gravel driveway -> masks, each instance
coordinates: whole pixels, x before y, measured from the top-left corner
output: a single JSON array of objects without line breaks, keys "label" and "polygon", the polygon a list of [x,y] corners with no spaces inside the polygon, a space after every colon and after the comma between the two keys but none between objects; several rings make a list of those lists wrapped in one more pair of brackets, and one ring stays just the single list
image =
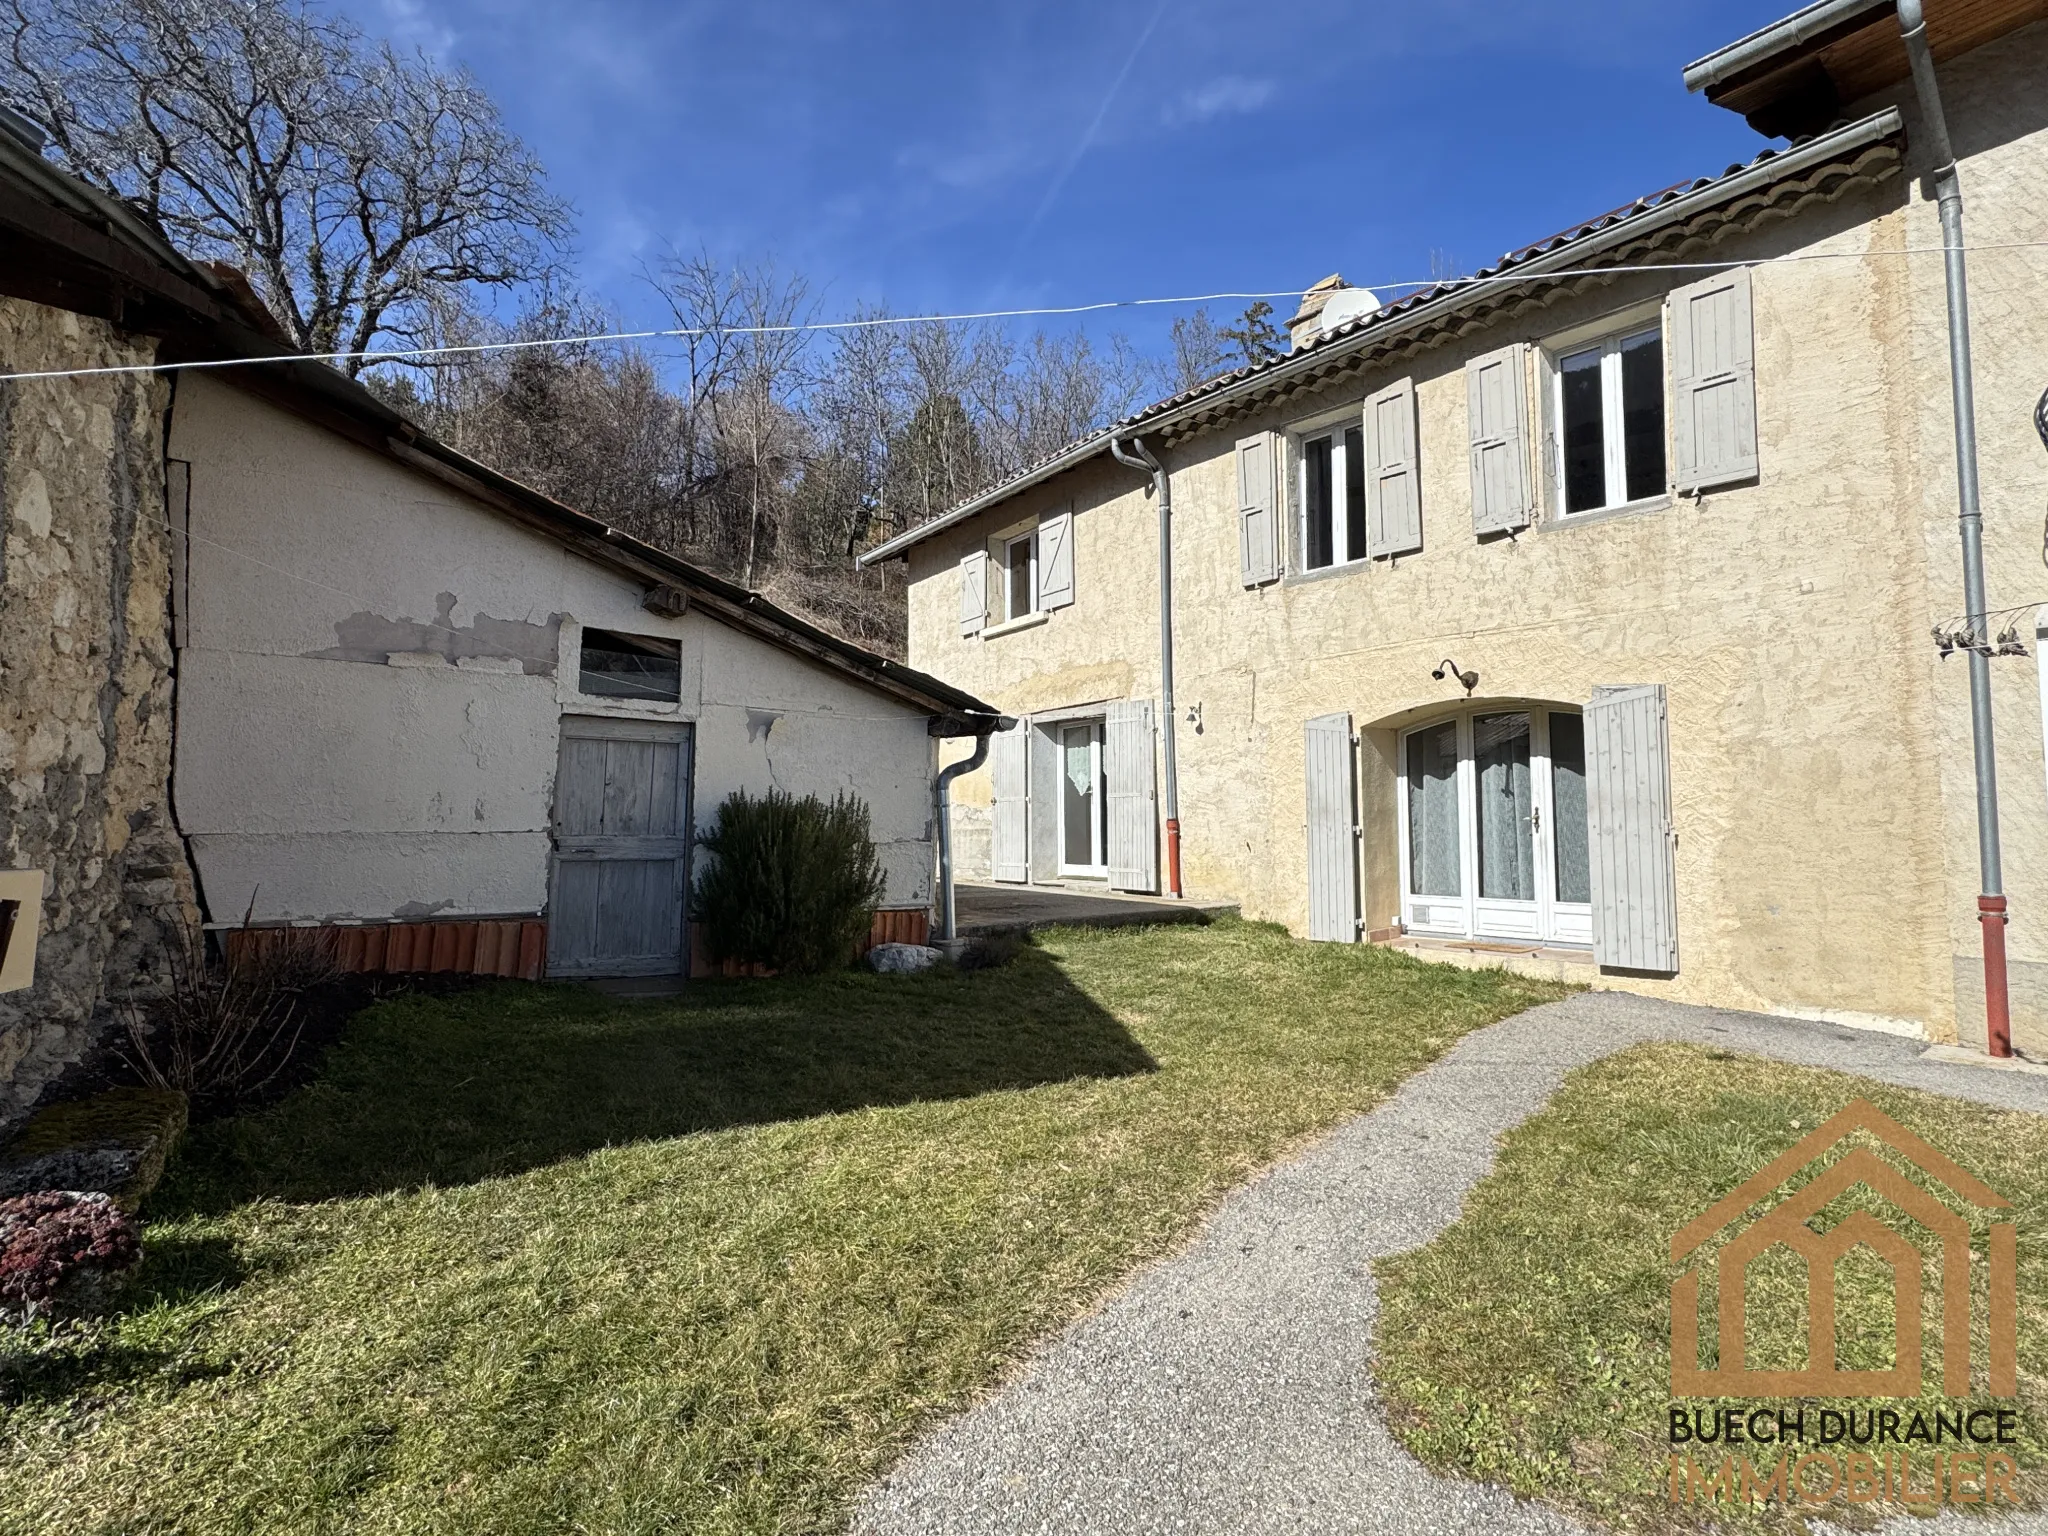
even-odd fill
[{"label": "gravel driveway", "polygon": [[[1122,1536],[1349,1536],[1353,1533],[1579,1532],[1581,1523],[1488,1486],[1431,1474],[1396,1444],[1378,1408],[1368,1367],[1376,1302],[1370,1261],[1421,1245],[1457,1218],[1465,1193],[1489,1170],[1497,1138],[1544,1105],[1569,1070],[1641,1041],[1684,1040],[1845,1071],[1994,1105],[2048,1113],[2048,1076],[1922,1061],[1919,1042],[1832,1026],[1671,1004],[1607,991],[1532,1009],[1472,1035],[1379,1107],[1228,1198],[1188,1249],[1142,1272],[1105,1307],[1058,1335],[999,1393],[932,1433],[865,1498],[852,1526],[856,1536],[990,1536],[999,1533]],[[1901,1524],[1917,1536],[1966,1527],[1953,1516]],[[2048,1531],[2048,1519],[2007,1517],[1999,1531]]]}]

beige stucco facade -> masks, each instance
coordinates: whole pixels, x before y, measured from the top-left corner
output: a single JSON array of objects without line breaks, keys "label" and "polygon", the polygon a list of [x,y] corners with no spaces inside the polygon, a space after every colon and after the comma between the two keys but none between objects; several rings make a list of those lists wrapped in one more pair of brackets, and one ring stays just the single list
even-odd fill
[{"label": "beige stucco facade", "polygon": [[[1513,340],[1535,343],[1660,300],[1697,274],[1644,271],[1552,286],[1540,307],[1171,442],[1148,438],[1172,474],[1179,793],[1187,889],[1303,931],[1308,899],[1303,727],[1312,716],[1348,711],[1358,734],[1363,927],[1388,931],[1398,919],[1395,750],[1399,729],[1465,706],[1463,690],[1430,674],[1446,655],[1480,675],[1472,700],[1583,705],[1598,685],[1661,683],[1667,688],[1680,965],[1671,977],[1572,975],[1694,1002],[1832,1016],[1982,1043],[1975,819],[1965,661],[1938,658],[1928,632],[1963,611],[1941,261],[1938,227],[1909,147],[1907,170],[1806,201],[1790,217],[1692,244],[1692,260],[1751,263],[1760,472],[1753,481],[1613,515],[1562,519],[1547,505],[1514,537],[1475,537],[1469,476],[1465,363]],[[1160,692],[1155,513],[1148,482],[1101,454],[911,547],[910,661],[1017,714]],[[1948,115],[1962,155],[1970,240],[1991,248],[1971,257],[1991,607],[2048,598],[2042,552],[2048,461],[2029,419],[2048,373],[2048,248],[2048,189],[2048,25],[2034,25],[1943,66]],[[1424,547],[1414,554],[1304,574],[1252,589],[1240,583],[1236,440],[1345,413],[1401,375],[1416,383]],[[2037,658],[1994,660],[2016,1039],[2048,1049],[2048,807]],[[958,562],[1000,527],[1072,507],[1075,599],[1033,626],[979,638],[960,634]],[[986,773],[958,785],[963,871],[987,874]],[[1540,441],[1541,354],[1531,354],[1529,441]],[[2019,627],[2034,650],[2032,609]]]}]

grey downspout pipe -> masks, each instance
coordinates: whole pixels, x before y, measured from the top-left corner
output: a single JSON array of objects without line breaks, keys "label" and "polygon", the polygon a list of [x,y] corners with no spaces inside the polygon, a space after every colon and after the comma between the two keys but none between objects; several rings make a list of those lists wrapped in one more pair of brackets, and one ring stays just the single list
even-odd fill
[{"label": "grey downspout pipe", "polygon": [[1110,443],[1111,453],[1122,465],[1151,474],[1157,499],[1159,564],[1161,705],[1163,720],[1164,813],[1169,896],[1182,897],[1178,803],[1172,600],[1171,513],[1170,478],[1162,465],[1137,437],[1126,443],[1113,436]]},{"label": "grey downspout pipe", "polygon": [[940,939],[951,940],[957,938],[957,918],[952,853],[950,802],[950,787],[954,780],[981,767],[988,758],[991,731],[976,733],[974,750],[970,756],[941,770],[935,782],[940,892]]},{"label": "grey downspout pipe", "polygon": [[2006,901],[2003,891],[1989,656],[1986,589],[1982,551],[1982,520],[1974,412],[1973,379],[1959,171],[1947,129],[1920,0],[1897,0],[1897,11],[1933,168],[1931,172],[1942,230],[1966,616],[1971,638],[1968,654],[1981,880],[1979,903],[1986,990],[1987,1047],[1993,1056],[2011,1056],[2009,1006],[2005,954]]}]

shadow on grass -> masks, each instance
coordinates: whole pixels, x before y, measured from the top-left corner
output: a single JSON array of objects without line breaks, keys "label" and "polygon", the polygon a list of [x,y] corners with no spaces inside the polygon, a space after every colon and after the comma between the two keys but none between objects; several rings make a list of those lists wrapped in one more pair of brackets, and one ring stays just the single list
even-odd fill
[{"label": "shadow on grass", "polygon": [[111,1393],[145,1379],[173,1379],[180,1384],[220,1378],[233,1372],[233,1362],[198,1360],[169,1349],[108,1342],[101,1337],[91,1336],[40,1350],[0,1354],[0,1410],[64,1403],[91,1408],[99,1394]]},{"label": "shadow on grass", "polygon": [[[77,1322],[74,1308],[37,1342],[32,1334],[19,1331],[0,1341],[0,1409],[73,1400],[119,1389],[142,1379],[172,1377],[182,1384],[231,1373],[233,1361],[202,1358],[186,1350],[128,1342],[92,1321]],[[164,1304],[176,1305],[238,1287],[253,1271],[236,1245],[223,1237],[164,1236],[147,1234],[142,1265],[109,1294],[85,1306],[83,1317],[106,1321],[142,1313]]]},{"label": "shadow on grass", "polygon": [[361,1014],[310,1085],[268,1109],[198,1129],[148,1212],[153,1216],[211,1213],[263,1197],[302,1201],[462,1183],[520,1172],[609,1145],[918,1101],[952,1099],[1061,1081],[1147,1072],[1157,1064],[1112,1016],[1073,985],[1045,953],[1028,947],[999,970],[883,978],[860,972],[770,981],[695,983],[682,998],[628,1002],[583,987],[502,985],[444,997],[404,996]]}]

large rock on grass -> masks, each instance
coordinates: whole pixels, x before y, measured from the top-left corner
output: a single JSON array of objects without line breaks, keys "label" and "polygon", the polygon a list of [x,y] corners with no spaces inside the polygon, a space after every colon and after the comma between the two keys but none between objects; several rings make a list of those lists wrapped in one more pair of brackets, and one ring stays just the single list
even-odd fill
[{"label": "large rock on grass", "polygon": [[912,973],[927,970],[945,957],[940,950],[929,946],[899,943],[883,943],[875,946],[867,952],[867,962],[874,971],[885,974]]},{"label": "large rock on grass", "polygon": [[187,1125],[188,1103],[182,1092],[126,1086],[44,1108],[33,1115],[0,1155],[0,1199],[45,1190],[104,1192],[126,1210],[133,1211],[160,1179],[171,1151]]}]

